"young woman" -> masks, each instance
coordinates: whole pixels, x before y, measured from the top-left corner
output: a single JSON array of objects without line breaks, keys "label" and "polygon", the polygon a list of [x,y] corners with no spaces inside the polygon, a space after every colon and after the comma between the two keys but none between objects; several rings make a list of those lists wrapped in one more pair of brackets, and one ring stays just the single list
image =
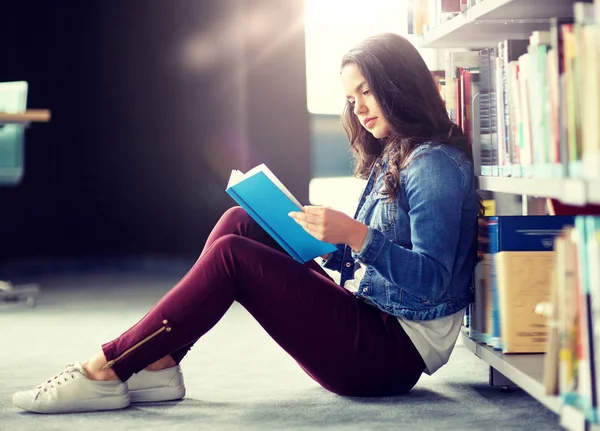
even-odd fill
[{"label": "young woman", "polygon": [[356,161],[356,175],[368,179],[354,218],[329,208],[308,206],[290,215],[310,233],[320,239],[338,245],[338,250],[325,258],[323,266],[341,272],[341,282],[337,285],[315,261],[302,265],[294,260],[239,207],[228,210],[214,227],[197,262],[185,277],[150,310],[139,322],[86,361],[67,366],[64,371],[32,390],[14,394],[13,405],[29,411],[49,413],[120,409],[133,402],[177,399],[184,396],[185,389],[179,364],[193,344],[218,322],[234,300],[243,305],[281,347],[290,354],[307,374],[329,391],[346,396],[383,396],[409,392],[424,371],[430,375],[447,362],[459,333],[465,309],[472,299],[471,276],[476,260],[476,230],[479,207],[471,158],[459,128],[451,123],[430,73],[416,49],[400,35],[382,34],[366,40],[342,58],[341,78],[347,97],[343,121]]}]

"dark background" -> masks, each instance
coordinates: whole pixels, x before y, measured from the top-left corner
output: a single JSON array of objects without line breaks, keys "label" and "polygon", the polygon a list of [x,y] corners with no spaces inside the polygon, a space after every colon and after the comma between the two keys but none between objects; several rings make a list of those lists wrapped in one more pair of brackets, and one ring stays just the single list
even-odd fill
[{"label": "dark background", "polygon": [[15,188],[0,188],[0,261],[40,257],[107,256],[151,254],[197,257],[207,236],[220,214],[234,203],[224,190],[231,168],[246,170],[264,161],[302,202],[307,202],[310,171],[310,138],[306,100],[304,30],[301,20],[302,0],[104,0],[68,1],[0,0],[2,51],[0,55],[0,81],[25,80],[29,82],[28,108],[47,108],[53,112],[51,122],[34,124],[26,132],[26,159],[24,180]]}]

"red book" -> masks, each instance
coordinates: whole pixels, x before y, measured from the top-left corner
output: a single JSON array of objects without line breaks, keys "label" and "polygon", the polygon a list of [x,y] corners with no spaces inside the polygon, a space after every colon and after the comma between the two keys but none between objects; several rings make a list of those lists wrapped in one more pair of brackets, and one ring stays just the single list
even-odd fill
[{"label": "red book", "polygon": [[452,78],[454,80],[455,98],[455,118],[453,119],[460,128],[464,130],[463,125],[463,107],[462,103],[463,99],[462,84],[463,79],[462,77],[463,67],[457,67]]},{"label": "red book", "polygon": [[461,72],[463,90],[462,117],[462,129],[467,139],[468,144],[471,149],[472,146],[472,142],[473,117],[472,94],[472,75],[471,71],[467,69],[463,69]]},{"label": "red book", "polygon": [[596,204],[587,204],[584,206],[578,206],[568,205],[561,202],[555,199],[549,199],[548,205],[551,215],[600,215],[600,205]]}]

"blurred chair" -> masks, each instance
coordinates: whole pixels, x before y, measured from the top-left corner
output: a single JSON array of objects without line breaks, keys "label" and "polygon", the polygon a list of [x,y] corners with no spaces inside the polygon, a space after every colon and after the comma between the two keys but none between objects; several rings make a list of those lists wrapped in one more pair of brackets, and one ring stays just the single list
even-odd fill
[{"label": "blurred chair", "polygon": [[[14,186],[19,184],[23,176],[24,170],[24,130],[26,126],[26,122],[5,123],[0,120],[0,186]],[[0,83],[0,113],[11,114],[20,114],[26,111],[28,85],[24,80],[16,82],[10,82]],[[36,299],[40,292],[39,286],[33,285],[13,286],[10,282],[0,281],[0,302],[7,303],[25,303],[30,306],[34,306]]]},{"label": "blurred chair", "polygon": [[[0,186],[11,186],[18,185],[23,177],[24,169],[24,132],[25,124],[2,124],[0,121]],[[0,112],[14,114],[26,112],[28,83],[23,81],[0,83]]]}]

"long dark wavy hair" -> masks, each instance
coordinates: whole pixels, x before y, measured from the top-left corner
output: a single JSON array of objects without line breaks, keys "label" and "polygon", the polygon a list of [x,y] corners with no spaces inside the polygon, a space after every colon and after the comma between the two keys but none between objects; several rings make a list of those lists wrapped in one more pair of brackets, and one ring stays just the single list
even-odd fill
[{"label": "long dark wavy hair", "polygon": [[376,160],[381,157],[386,158],[388,162],[385,178],[386,193],[390,199],[394,199],[399,183],[400,171],[406,167],[408,155],[426,140],[461,147],[472,160],[472,155],[464,135],[460,128],[451,122],[432,75],[420,54],[412,44],[400,35],[389,33],[385,33],[368,38],[347,53],[342,60],[341,68],[352,63],[356,65],[368,84],[371,91],[378,102],[391,129],[390,135],[383,139],[377,139],[362,126],[354,113],[351,104],[347,102],[342,115],[342,124],[349,139],[352,152],[356,160],[355,176],[367,178]]}]

